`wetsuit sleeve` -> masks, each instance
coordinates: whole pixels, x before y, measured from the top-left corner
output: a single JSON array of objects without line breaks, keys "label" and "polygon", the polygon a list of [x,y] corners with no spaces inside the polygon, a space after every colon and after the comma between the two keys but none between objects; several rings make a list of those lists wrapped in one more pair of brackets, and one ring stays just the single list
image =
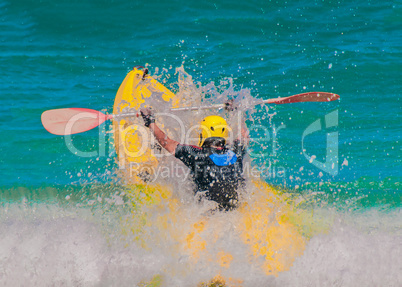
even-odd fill
[{"label": "wetsuit sleeve", "polygon": [[185,165],[189,167],[193,167],[195,163],[199,156],[202,149],[198,147],[189,145],[179,144],[178,144],[175,151],[175,157],[181,160]]}]

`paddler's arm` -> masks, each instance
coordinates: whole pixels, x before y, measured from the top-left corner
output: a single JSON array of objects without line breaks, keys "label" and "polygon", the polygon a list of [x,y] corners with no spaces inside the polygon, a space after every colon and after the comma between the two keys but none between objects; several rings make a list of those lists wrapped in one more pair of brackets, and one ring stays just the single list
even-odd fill
[{"label": "paddler's arm", "polygon": [[155,123],[151,123],[149,126],[150,129],[153,133],[159,144],[164,148],[170,153],[174,155],[175,155],[175,151],[178,144],[180,144],[176,141],[169,138]]},{"label": "paddler's arm", "polygon": [[239,139],[242,144],[246,146],[248,146],[249,142],[249,131],[244,121],[242,121],[241,128],[240,138]]},{"label": "paddler's arm", "polygon": [[141,116],[143,117],[145,126],[149,128],[157,140],[160,145],[164,148],[170,153],[174,155],[175,153],[176,148],[179,143],[176,141],[171,139],[156,125],[154,116],[152,110],[148,108],[144,108],[146,109],[141,109]]},{"label": "paddler's arm", "polygon": [[[246,125],[242,115],[240,114],[241,119],[240,120],[241,123],[240,134],[237,140],[241,145],[247,146],[249,143],[249,131]],[[225,103],[225,110],[229,112],[232,112],[237,110],[238,108],[237,104],[232,98]]]}]

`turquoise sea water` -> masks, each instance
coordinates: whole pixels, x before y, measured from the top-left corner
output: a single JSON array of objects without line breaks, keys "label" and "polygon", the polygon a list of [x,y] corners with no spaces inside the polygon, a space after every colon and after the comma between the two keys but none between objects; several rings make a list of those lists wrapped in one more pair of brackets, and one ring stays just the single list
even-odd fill
[{"label": "turquoise sea water", "polygon": [[[215,84],[223,93],[228,87],[221,82],[231,78],[237,92],[249,90],[253,97],[264,99],[288,96],[309,91],[325,91],[340,94],[340,101],[328,103],[302,103],[258,108],[250,122],[254,165],[260,169],[266,181],[304,198],[312,209],[328,210],[338,220],[329,234],[313,238],[305,254],[290,271],[274,278],[267,276],[244,276],[245,286],[396,286],[400,281],[401,256],[402,103],[401,99],[402,81],[402,5],[400,1],[148,1],[10,1],[0,0],[0,138],[0,244],[0,285],[17,286],[31,281],[40,286],[64,284],[68,286],[133,286],[144,279],[134,274],[144,274],[145,279],[161,270],[166,261],[133,247],[109,246],[105,234],[113,232],[113,223],[124,212],[115,201],[108,203],[121,189],[108,184],[114,181],[115,159],[114,147],[107,145],[104,152],[99,148],[99,129],[73,136],[74,143],[81,150],[98,152],[96,156],[84,159],[71,153],[63,137],[51,135],[41,126],[40,115],[44,110],[67,107],[82,107],[111,112],[116,91],[127,73],[135,65],[145,65],[174,91],[178,91],[178,67],[182,67],[200,85]],[[172,286],[196,286],[177,275],[170,278]],[[336,167],[322,169],[313,164],[329,159]],[[305,133],[309,126],[318,121],[322,125],[309,134]],[[101,126],[102,135],[110,126]],[[326,129],[329,119],[334,124]],[[329,146],[333,153],[326,155]]]}]

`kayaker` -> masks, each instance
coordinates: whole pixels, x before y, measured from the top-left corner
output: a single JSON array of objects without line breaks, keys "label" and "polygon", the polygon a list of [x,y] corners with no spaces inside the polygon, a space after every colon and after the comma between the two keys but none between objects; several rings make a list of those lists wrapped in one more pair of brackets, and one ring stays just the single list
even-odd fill
[{"label": "kayaker", "polygon": [[[183,162],[191,171],[196,187],[196,193],[200,194],[208,199],[217,202],[220,210],[230,210],[236,208],[238,201],[238,191],[244,186],[243,167],[243,162],[249,137],[247,128],[242,127],[240,138],[236,139],[231,147],[227,146],[227,141],[229,134],[229,127],[225,119],[219,116],[214,115],[204,118],[200,124],[199,146],[183,144],[171,139],[156,125],[153,111],[149,108],[141,109],[141,114],[144,120],[145,126],[149,128],[161,146]],[[231,107],[230,102],[227,107]]]}]

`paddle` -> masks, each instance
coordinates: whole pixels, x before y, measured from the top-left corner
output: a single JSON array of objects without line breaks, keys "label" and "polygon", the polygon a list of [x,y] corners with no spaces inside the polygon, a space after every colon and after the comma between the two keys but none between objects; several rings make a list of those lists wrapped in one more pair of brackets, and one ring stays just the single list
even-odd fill
[{"label": "paddle", "polygon": [[[135,113],[119,114],[115,115],[111,114],[107,115],[101,112],[92,109],[78,108],[64,108],[60,109],[49,110],[42,113],[41,120],[44,127],[50,133],[58,135],[69,135],[84,132],[92,129],[98,126],[107,120],[116,118],[131,117],[138,117],[140,113]],[[302,102],[322,102],[333,101],[339,99],[339,95],[331,93],[321,92],[308,92],[287,97],[264,100],[253,103],[253,105],[266,104],[284,104]],[[171,109],[172,112],[225,108],[226,104],[219,104],[207,106],[175,108]]]}]

